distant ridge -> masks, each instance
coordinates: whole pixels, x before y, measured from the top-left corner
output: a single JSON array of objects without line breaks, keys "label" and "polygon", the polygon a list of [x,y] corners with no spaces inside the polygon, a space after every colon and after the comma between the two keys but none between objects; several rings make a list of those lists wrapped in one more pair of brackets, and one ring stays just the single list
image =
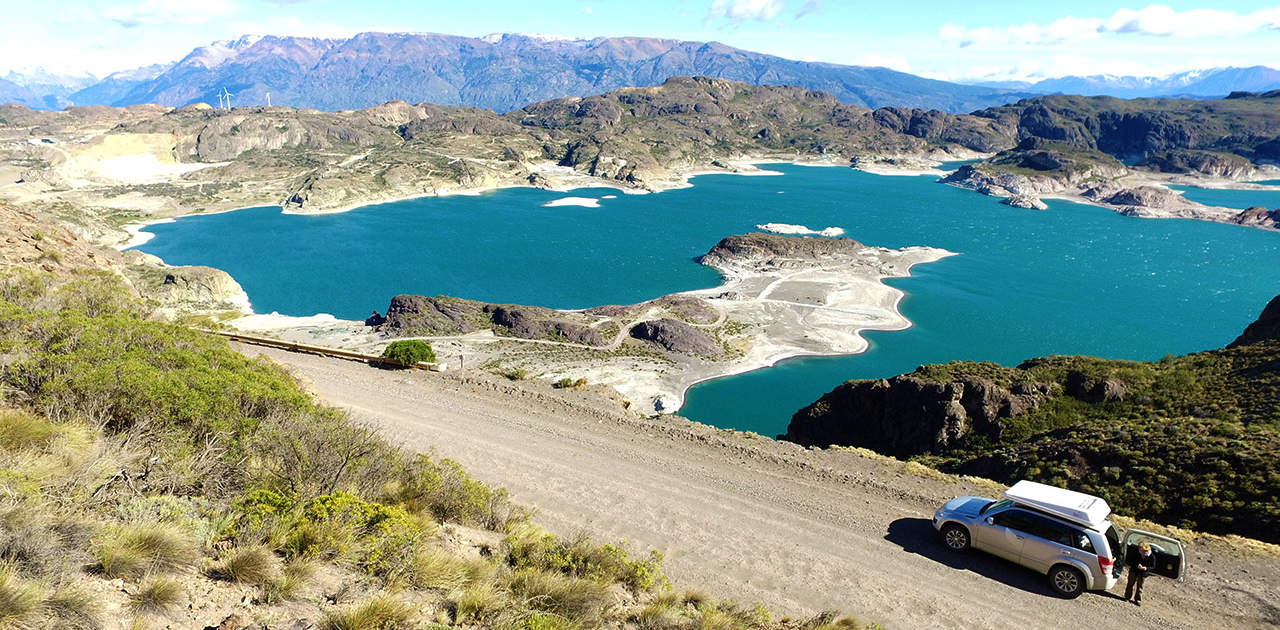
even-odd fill
[{"label": "distant ridge", "polygon": [[[1014,102],[1030,93],[932,80],[886,68],[797,61],[730,47],[719,43],[636,37],[599,38],[570,40],[538,35],[498,34],[475,38],[439,34],[367,32],[345,39],[268,36],[247,36],[198,47],[180,61],[136,78],[120,72],[68,96],[75,105],[130,105],[146,103],[180,106],[197,102],[218,103],[216,95],[224,88],[234,94],[233,105],[265,104],[268,91],[273,104],[333,111],[366,107],[393,100],[482,107],[503,112],[550,99],[597,94],[624,87],[659,85],[672,76],[707,76],[764,85],[792,85],[831,93],[844,103],[872,108],[890,106],[964,112]],[[39,99],[27,97],[26,105],[39,107]]]},{"label": "distant ridge", "polygon": [[1068,76],[1032,82],[1020,81],[991,81],[974,84],[988,87],[1028,91],[1043,94],[1069,94],[1091,96],[1113,96],[1123,98],[1158,97],[1162,96],[1204,98],[1221,98],[1233,92],[1264,92],[1280,88],[1280,71],[1263,65],[1240,68],[1232,67],[1184,72],[1162,77],[1143,77],[1110,75]]}]

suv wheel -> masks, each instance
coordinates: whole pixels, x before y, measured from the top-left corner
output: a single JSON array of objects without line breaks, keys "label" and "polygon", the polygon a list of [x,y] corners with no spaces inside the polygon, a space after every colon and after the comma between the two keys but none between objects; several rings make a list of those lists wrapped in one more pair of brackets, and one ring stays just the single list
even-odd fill
[{"label": "suv wheel", "polygon": [[944,544],[952,551],[960,552],[967,551],[970,546],[970,535],[967,529],[957,524],[952,523],[944,526],[941,531]]},{"label": "suv wheel", "polygon": [[1077,569],[1063,565],[1057,565],[1049,573],[1050,583],[1055,592],[1064,598],[1073,599],[1081,595],[1085,589],[1084,575]]}]

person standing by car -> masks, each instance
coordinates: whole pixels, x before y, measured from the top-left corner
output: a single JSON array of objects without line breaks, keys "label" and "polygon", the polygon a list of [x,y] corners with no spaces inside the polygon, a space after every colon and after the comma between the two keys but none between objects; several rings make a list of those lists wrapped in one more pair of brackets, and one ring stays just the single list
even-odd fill
[{"label": "person standing by car", "polygon": [[1155,565],[1156,559],[1151,546],[1148,542],[1144,541],[1135,547],[1130,547],[1129,556],[1126,560],[1130,570],[1125,593],[1125,599],[1140,607],[1142,590],[1145,579]]}]

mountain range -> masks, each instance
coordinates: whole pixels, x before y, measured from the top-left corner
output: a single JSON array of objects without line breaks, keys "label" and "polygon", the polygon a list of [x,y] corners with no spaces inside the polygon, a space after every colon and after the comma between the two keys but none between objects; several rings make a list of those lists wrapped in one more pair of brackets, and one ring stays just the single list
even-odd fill
[{"label": "mountain range", "polygon": [[[345,39],[268,36],[248,36],[199,47],[174,64],[112,75],[67,96],[76,105],[130,105],[148,103],[177,106],[200,102],[216,104],[223,88],[232,93],[232,105],[265,105],[268,92],[272,104],[333,111],[371,106],[392,100],[481,107],[503,112],[553,98],[592,95],[624,87],[659,85],[672,76],[708,76],[764,85],[792,85],[830,93],[846,104],[870,107],[893,106],[963,112],[1009,103],[1030,94],[1006,89],[950,83],[883,68],[797,61],[730,47],[719,43],[633,37],[568,40],[516,34],[501,34],[478,38],[436,34],[367,32]],[[11,101],[33,107],[50,108],[28,84],[27,93],[0,84],[0,102]]]},{"label": "mountain range", "polygon": [[1069,76],[1038,81],[991,81],[968,84],[934,80],[886,68],[797,61],[709,42],[635,37],[568,39],[509,33],[476,38],[440,34],[365,32],[346,39],[248,35],[195,48],[181,60],[119,72],[103,77],[64,75],[39,69],[0,76],[0,103],[12,102],[39,109],[60,109],[69,105],[131,105],[151,103],[178,107],[198,102],[216,103],[225,88],[234,106],[272,104],[331,111],[367,107],[393,100],[480,107],[503,112],[553,98],[591,95],[625,87],[659,85],[672,76],[708,76],[764,85],[791,85],[830,93],[846,104],[875,108],[891,106],[961,113],[1007,104],[1029,96],[1058,93],[1122,97],[1173,96],[1219,98],[1237,90],[1259,92],[1280,88],[1280,71],[1262,66],[1191,71],[1163,77]]},{"label": "mountain range", "polygon": [[1231,67],[1183,72],[1162,77],[1117,76],[1113,75],[1069,76],[1046,79],[1034,82],[1020,81],[988,81],[974,84],[996,88],[1027,91],[1043,94],[1071,94],[1089,96],[1112,96],[1122,98],[1136,98],[1169,96],[1199,98],[1219,98],[1238,91],[1263,92],[1280,89],[1280,71],[1266,66],[1254,66],[1242,68]]}]

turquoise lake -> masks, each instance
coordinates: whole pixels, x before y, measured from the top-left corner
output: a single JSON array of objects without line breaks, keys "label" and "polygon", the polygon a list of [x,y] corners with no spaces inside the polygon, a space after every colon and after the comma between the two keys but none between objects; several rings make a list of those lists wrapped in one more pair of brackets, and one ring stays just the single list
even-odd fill
[{"label": "turquoise lake", "polygon": [[1185,198],[1207,205],[1243,209],[1258,206],[1263,206],[1269,208],[1280,208],[1280,189],[1272,190],[1215,189],[1186,186],[1169,186],[1175,190],[1181,190]]},{"label": "turquoise lake", "polygon": [[[157,237],[139,248],[175,265],[202,264],[227,270],[244,286],[257,312],[308,315],[320,312],[360,320],[399,293],[444,294],[483,300],[575,308],[611,303],[632,303],[679,291],[716,285],[717,273],[692,261],[723,237],[769,222],[844,227],[851,238],[881,246],[931,245],[962,254],[915,268],[913,277],[889,281],[907,293],[900,309],[915,325],[906,331],[867,333],[872,349],[857,356],[792,359],[772,368],[702,383],[691,389],[681,415],[713,425],[775,435],[784,431],[792,413],[847,379],[884,377],[912,370],[919,364],[957,360],[991,360],[1012,366],[1029,357],[1058,353],[1144,360],[1220,347],[1234,339],[1280,288],[1280,233],[1205,222],[1128,218],[1104,209],[1053,200],[1047,212],[1009,208],[994,198],[936,183],[933,177],[878,176],[848,169],[769,165],[785,175],[769,177],[711,175],[695,178],[693,187],[650,195],[625,195],[611,189],[580,189],[566,194],[518,187],[475,196],[431,198],[371,206],[336,215],[296,216],[269,207],[190,217],[146,228]],[[565,196],[602,198],[599,208],[542,205]]]}]

